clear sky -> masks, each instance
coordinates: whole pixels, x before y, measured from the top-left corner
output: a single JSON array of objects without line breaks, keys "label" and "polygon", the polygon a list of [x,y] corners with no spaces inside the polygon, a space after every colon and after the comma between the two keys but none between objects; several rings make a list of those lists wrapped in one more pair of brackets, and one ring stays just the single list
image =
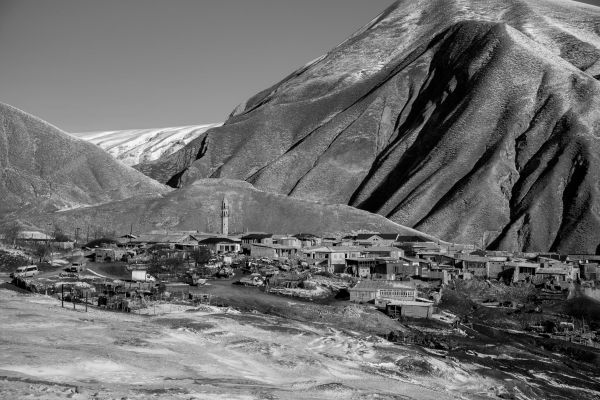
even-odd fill
[{"label": "clear sky", "polygon": [[278,81],[302,65],[328,51],[391,4],[394,0],[0,0],[0,100],[40,117],[69,132],[174,126],[224,121],[237,104]]},{"label": "clear sky", "polygon": [[[394,0],[0,0],[0,100],[32,113],[69,132],[174,126],[224,121],[229,113],[236,105],[279,80],[300,66],[328,51],[391,4]],[[600,0],[588,0],[593,4],[600,5]]]}]

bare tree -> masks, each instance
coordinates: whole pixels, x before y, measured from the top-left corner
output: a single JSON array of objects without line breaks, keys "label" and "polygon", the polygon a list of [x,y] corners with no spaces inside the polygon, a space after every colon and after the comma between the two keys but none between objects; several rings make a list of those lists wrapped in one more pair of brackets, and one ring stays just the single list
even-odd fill
[{"label": "bare tree", "polygon": [[47,245],[43,244],[39,243],[41,244],[36,244],[33,250],[34,255],[39,258],[39,262],[41,263],[44,258],[48,255],[50,251]]},{"label": "bare tree", "polygon": [[59,226],[55,225],[53,235],[54,241],[59,242],[66,242],[70,240],[70,239],[62,230]]},{"label": "bare tree", "polygon": [[208,262],[211,256],[211,253],[209,249],[204,247],[197,247],[199,248],[193,250],[190,254],[190,258],[194,260],[196,268],[199,264],[204,264]]},{"label": "bare tree", "polygon": [[108,228],[100,227],[97,227],[93,228],[92,233],[93,239],[101,239],[99,238],[113,239],[117,237],[116,231],[114,230],[109,230]]},{"label": "bare tree", "polygon": [[10,244],[14,247],[16,246],[16,242],[22,230],[21,226],[18,222],[14,221],[3,225],[0,229],[0,233],[2,233],[4,237],[5,242]]}]

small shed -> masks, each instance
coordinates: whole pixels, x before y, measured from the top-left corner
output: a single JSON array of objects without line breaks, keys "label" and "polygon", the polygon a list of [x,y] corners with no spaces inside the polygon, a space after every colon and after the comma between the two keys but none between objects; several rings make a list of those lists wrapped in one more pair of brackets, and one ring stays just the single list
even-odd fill
[{"label": "small shed", "polygon": [[189,295],[190,290],[190,286],[186,283],[178,282],[162,282],[160,285],[160,292],[168,292],[174,295],[177,294],[185,295]]},{"label": "small shed", "polygon": [[386,313],[390,316],[395,318],[399,317],[422,318],[430,318],[433,313],[433,302],[417,301],[390,301],[386,306]]}]

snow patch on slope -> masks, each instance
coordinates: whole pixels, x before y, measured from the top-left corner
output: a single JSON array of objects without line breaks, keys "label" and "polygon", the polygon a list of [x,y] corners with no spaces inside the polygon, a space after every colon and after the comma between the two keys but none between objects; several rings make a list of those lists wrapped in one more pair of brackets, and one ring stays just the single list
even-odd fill
[{"label": "snow patch on slope", "polygon": [[142,163],[153,161],[163,156],[169,155],[182,148],[188,143],[208,130],[223,125],[220,123],[198,125],[152,129],[140,129],[109,131],[102,131],[78,133],[72,133],[73,136],[86,140],[100,147],[119,160],[126,164],[131,166]]}]

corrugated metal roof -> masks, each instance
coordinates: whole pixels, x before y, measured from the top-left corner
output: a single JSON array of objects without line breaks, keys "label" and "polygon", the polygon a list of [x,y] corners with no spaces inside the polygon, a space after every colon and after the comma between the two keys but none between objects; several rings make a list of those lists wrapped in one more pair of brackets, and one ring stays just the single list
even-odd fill
[{"label": "corrugated metal roof", "polygon": [[390,289],[401,289],[416,290],[412,287],[406,286],[401,284],[401,282],[393,281],[364,280],[360,281],[352,288],[350,290],[367,290]]},{"label": "corrugated metal roof", "polygon": [[270,238],[274,235],[273,234],[267,233],[250,233],[252,234],[248,234],[241,237],[242,240],[261,240],[266,238]]},{"label": "corrugated metal roof", "polygon": [[382,239],[387,240],[393,240],[395,241],[397,239],[398,235],[397,233],[374,233],[370,234],[359,234],[356,236],[356,240],[366,240],[375,236],[377,236]]},{"label": "corrugated metal roof", "polygon": [[389,305],[410,306],[419,306],[426,307],[433,306],[433,302],[417,301],[412,301],[396,300],[392,300],[387,303]]},{"label": "corrugated metal roof", "polygon": [[199,241],[199,244],[205,245],[209,244],[228,243],[239,243],[239,241],[228,238],[222,237],[210,237],[212,238],[207,238],[203,240]]},{"label": "corrugated metal roof", "polygon": [[572,268],[570,267],[549,267],[547,268],[539,268],[536,270],[536,274],[551,274],[566,275],[572,273]]},{"label": "corrugated metal roof", "polygon": [[21,231],[18,236],[19,239],[28,240],[54,240],[51,236],[41,232],[37,231]]},{"label": "corrugated metal roof", "polygon": [[250,245],[263,248],[280,249],[287,249],[285,250],[292,249],[299,250],[302,248],[295,246],[291,246],[276,244],[264,244],[256,243]]},{"label": "corrugated metal roof", "polygon": [[393,251],[402,252],[403,250],[399,248],[390,246],[369,246],[371,247],[366,247],[362,249],[362,251],[367,252],[389,252]]},{"label": "corrugated metal roof", "polygon": [[188,237],[192,236],[188,234],[180,234],[182,233],[172,234],[166,233],[164,234],[141,234],[136,238],[131,240],[132,242],[141,243],[179,243],[185,241]]}]

